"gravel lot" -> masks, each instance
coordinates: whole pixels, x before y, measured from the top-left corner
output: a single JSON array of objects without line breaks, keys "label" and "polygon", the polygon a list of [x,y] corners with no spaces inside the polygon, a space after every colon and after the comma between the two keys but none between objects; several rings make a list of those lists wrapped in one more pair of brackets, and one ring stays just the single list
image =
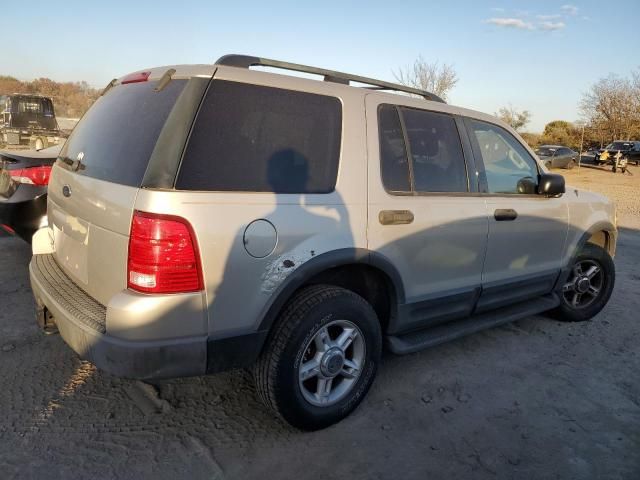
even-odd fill
[{"label": "gravel lot", "polygon": [[592,478],[625,479],[640,478],[640,306],[640,273],[640,168],[632,167],[633,177],[585,167],[565,173],[569,184],[605,193],[619,202],[620,235],[616,260],[618,279],[611,302],[597,318],[584,324],[565,324],[539,316],[487,331],[408,357],[385,356],[375,386],[359,409],[341,424],[317,433],[300,433],[273,419],[258,403],[250,379],[241,371],[213,376],[166,381],[155,387],[106,375],[76,357],[57,336],[43,336],[35,326],[27,269],[31,249],[15,238],[0,238],[0,413],[0,478],[80,478],[168,479],[323,478],[381,479],[392,478],[516,478],[539,479]]}]

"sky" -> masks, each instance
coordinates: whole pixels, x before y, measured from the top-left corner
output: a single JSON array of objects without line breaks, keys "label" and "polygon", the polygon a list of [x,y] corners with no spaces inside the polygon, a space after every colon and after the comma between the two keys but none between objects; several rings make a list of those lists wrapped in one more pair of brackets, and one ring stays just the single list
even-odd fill
[{"label": "sky", "polygon": [[67,0],[60,2],[1,0],[4,39],[0,54],[0,75],[10,75],[25,81],[45,76],[57,81],[87,81],[91,86],[102,87],[113,78],[148,67],[187,63],[211,63],[226,53],[240,53],[312,65],[392,81],[394,72],[421,56],[427,61],[451,64],[460,80],[449,96],[449,103],[490,113],[506,105],[531,111],[532,119],[526,130],[540,133],[547,122],[558,119],[574,121],[579,119],[578,103],[583,93],[597,80],[612,73],[625,77],[640,66],[640,0],[576,1],[447,1],[296,1],[156,1],[139,0],[99,2]]}]

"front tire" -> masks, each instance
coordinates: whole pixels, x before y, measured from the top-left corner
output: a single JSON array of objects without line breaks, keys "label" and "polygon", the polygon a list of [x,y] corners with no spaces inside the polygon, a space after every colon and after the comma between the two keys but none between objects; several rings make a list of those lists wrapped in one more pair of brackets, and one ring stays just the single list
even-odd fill
[{"label": "front tire", "polygon": [[574,260],[570,273],[560,290],[561,304],[554,311],[555,316],[560,320],[571,321],[585,321],[590,319],[600,312],[608,302],[615,284],[615,266],[611,257],[607,251],[601,247],[593,244],[587,243]]},{"label": "front tire", "polygon": [[292,298],[283,311],[254,370],[254,376],[258,393],[264,404],[293,426],[305,430],[315,430],[324,428],[343,419],[357,407],[368,391],[373,382],[381,356],[381,333],[379,321],[371,305],[358,295],[346,289],[328,285],[314,285],[303,289]]}]

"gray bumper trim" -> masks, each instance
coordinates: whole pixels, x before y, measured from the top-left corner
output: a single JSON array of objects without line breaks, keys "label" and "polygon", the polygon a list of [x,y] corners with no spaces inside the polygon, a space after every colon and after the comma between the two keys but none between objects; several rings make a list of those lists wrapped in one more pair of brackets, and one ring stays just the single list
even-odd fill
[{"label": "gray bumper trim", "polygon": [[[39,255],[33,258],[29,266],[31,283],[38,309],[46,308],[50,312],[61,335],[67,344],[81,357],[93,363],[100,369],[117,376],[144,379],[166,378],[199,375],[206,373],[207,353],[207,337],[203,336],[155,341],[132,341],[122,340],[100,332],[90,326],[75,316],[49,282],[38,267]],[[80,290],[85,297],[89,296]]]}]

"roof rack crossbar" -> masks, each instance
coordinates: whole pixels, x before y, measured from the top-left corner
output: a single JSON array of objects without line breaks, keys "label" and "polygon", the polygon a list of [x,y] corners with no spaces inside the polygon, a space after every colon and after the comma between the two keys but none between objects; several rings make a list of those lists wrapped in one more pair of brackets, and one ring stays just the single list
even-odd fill
[{"label": "roof rack crossbar", "polygon": [[379,90],[390,90],[403,92],[421,96],[428,100],[442,103],[446,103],[442,98],[430,92],[398,84],[356,75],[299,64],[264,58],[252,56],[232,54],[223,56],[216,61],[216,65],[221,65],[242,68],[249,68],[253,66],[263,66],[318,75],[323,76],[325,81],[349,85],[350,82],[355,82],[376,87]]}]

